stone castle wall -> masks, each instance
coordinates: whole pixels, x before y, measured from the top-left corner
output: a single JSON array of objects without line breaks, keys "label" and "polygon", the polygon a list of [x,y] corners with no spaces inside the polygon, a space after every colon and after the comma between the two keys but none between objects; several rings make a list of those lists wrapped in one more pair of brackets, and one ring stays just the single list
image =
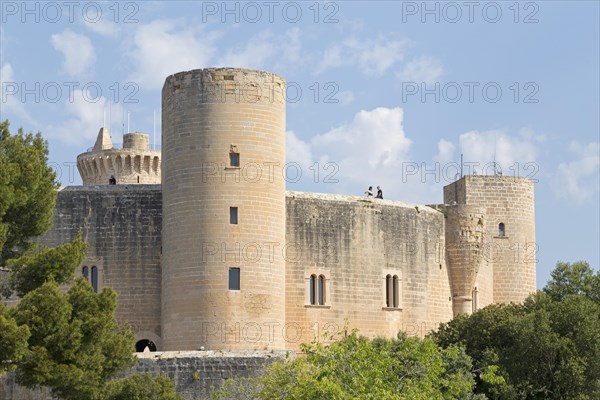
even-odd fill
[{"label": "stone castle wall", "polygon": [[[118,292],[117,318],[121,323],[129,321],[138,339],[150,339],[160,346],[161,311],[160,307],[161,287],[161,241],[162,205],[160,185],[109,185],[111,186],[71,187],[64,188],[58,193],[54,216],[53,226],[43,238],[44,243],[53,247],[69,242],[81,231],[83,238],[89,245],[87,256],[83,264],[89,268],[96,266],[98,270],[99,289],[109,286]],[[81,268],[77,273],[81,275]]]},{"label": "stone castle wall", "polygon": [[[255,376],[266,366],[276,360],[285,356],[285,352],[269,352],[245,351],[224,353],[207,351],[196,351],[194,352],[170,352],[138,353],[138,362],[135,367],[120,376],[124,376],[134,373],[149,373],[155,376],[160,375],[166,376],[173,381],[177,392],[182,394],[186,400],[211,400],[211,393],[219,388],[230,378],[238,378]],[[34,390],[30,390],[16,384],[13,374],[5,374],[0,377],[0,400],[54,400],[48,388],[44,387]]]},{"label": "stone castle wall", "polygon": [[[371,200],[350,196],[287,192],[286,199],[287,232],[285,242],[260,247],[262,258],[268,261],[275,253],[286,260],[286,317],[283,323],[237,318],[220,310],[214,301],[207,303],[216,316],[211,323],[195,326],[196,347],[215,341],[225,346],[261,349],[260,341],[282,340],[287,348],[296,349],[300,343],[309,341],[325,332],[338,333],[348,319],[349,328],[358,327],[362,334],[394,336],[400,329],[419,337],[453,316],[450,287],[444,254],[444,214],[425,206],[412,205],[388,200]],[[162,351],[160,310],[161,288],[161,215],[162,203],[160,186],[125,185],[99,187],[71,187],[63,189],[58,196],[53,227],[44,238],[47,245],[54,246],[68,242],[81,230],[90,247],[84,265],[100,267],[100,285],[114,288],[119,294],[117,313],[119,321],[132,323],[137,339],[151,339]],[[210,253],[213,257],[239,258],[247,268],[252,268],[257,249],[255,241],[234,251],[232,247]],[[250,311],[268,306],[247,287],[256,276],[242,274],[239,307]],[[309,278],[312,273],[327,277],[326,298],[324,306],[308,304]],[[385,278],[388,273],[400,276],[400,307],[386,307]],[[225,284],[220,292],[229,294]],[[196,303],[190,302],[188,307],[198,307]],[[227,275],[220,278],[226,285]]]},{"label": "stone castle wall", "polygon": [[[287,223],[286,328],[282,332],[291,348],[296,348],[300,342],[309,341],[327,332],[340,333],[347,321],[349,329],[358,328],[363,335],[393,337],[401,330],[420,337],[439,324],[452,318],[452,306],[448,273],[444,259],[444,214],[427,207],[391,201],[348,196],[287,192]],[[326,276],[325,305],[311,305],[308,296],[311,275]],[[386,307],[386,278],[388,274],[398,276],[400,280],[399,307]]]}]

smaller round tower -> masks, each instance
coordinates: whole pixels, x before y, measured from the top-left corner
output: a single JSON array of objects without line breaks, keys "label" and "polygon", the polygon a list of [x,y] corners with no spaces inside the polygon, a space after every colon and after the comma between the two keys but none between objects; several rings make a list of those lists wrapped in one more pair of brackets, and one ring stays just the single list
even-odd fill
[{"label": "smaller round tower", "polygon": [[151,150],[149,144],[149,136],[141,132],[126,133],[123,137],[123,149],[114,149],[108,129],[104,127],[100,129],[95,146],[77,157],[77,166],[83,181],[83,186],[100,185],[108,185],[111,181],[111,176],[115,178],[116,184],[161,184],[161,172],[160,151]]},{"label": "smaller round tower", "polygon": [[447,219],[445,225],[446,247],[447,264],[451,287],[454,316],[461,314],[471,314],[473,307],[473,291],[478,272],[484,260],[485,224],[485,209],[477,206],[458,204],[445,207]]}]

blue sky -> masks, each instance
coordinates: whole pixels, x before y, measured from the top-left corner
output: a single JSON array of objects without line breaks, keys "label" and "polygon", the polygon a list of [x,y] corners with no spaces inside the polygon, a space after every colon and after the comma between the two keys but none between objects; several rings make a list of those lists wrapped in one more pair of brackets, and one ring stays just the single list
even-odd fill
[{"label": "blue sky", "polygon": [[477,2],[195,2],[0,2],[0,80],[2,84],[0,119],[10,119],[12,127],[42,132],[49,141],[50,157],[63,185],[82,184],[73,162],[92,143],[105,120],[116,143],[121,142],[129,118],[129,131],[145,131],[160,144],[161,90],[165,77],[178,71],[217,66],[256,68],[278,73],[288,81],[287,134],[287,161],[299,163],[303,173],[297,182],[288,182],[288,190],[362,195],[367,186],[381,184],[386,198],[425,204],[442,202],[442,187],[453,180],[461,153],[480,175],[496,161],[505,174],[536,178],[535,193],[538,254],[538,288],[544,285],[557,261],[588,260],[595,269],[599,264],[599,138],[600,126],[599,3],[595,1]]}]

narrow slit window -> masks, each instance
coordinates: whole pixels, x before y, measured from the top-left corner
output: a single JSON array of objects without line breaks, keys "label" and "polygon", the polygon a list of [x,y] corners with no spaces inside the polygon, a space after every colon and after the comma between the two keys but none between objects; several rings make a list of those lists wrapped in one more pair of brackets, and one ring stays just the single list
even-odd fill
[{"label": "narrow slit window", "polygon": [[240,165],[240,157],[239,153],[232,152],[230,153],[229,154],[230,162],[230,166],[233,167],[239,167]]},{"label": "narrow slit window", "polygon": [[317,279],[316,275],[311,275],[310,277],[309,290],[309,301],[311,305],[315,305],[316,303],[316,293]]},{"label": "narrow slit window", "polygon": [[318,304],[320,305],[324,305],[325,303],[325,277],[324,275],[320,275],[318,279],[318,286],[317,290],[318,294]]},{"label": "narrow slit window", "polygon": [[398,309],[399,305],[399,289],[400,283],[399,278],[396,274],[393,277],[393,307]]},{"label": "narrow slit window", "polygon": [[98,293],[98,270],[96,266],[93,266],[91,269],[91,284],[93,289],[95,293]]},{"label": "narrow slit window", "polygon": [[89,282],[89,268],[87,266],[83,266],[82,271],[82,275],[85,280]]},{"label": "narrow slit window", "polygon": [[238,207],[230,207],[230,224],[238,224]]},{"label": "narrow slit window", "polygon": [[393,301],[393,287],[392,276],[388,274],[386,277],[386,307],[392,307]]},{"label": "narrow slit window", "polygon": [[240,268],[229,268],[229,290],[240,290]]},{"label": "narrow slit window", "polygon": [[499,223],[498,230],[498,236],[503,237],[505,236],[505,227],[504,223]]}]

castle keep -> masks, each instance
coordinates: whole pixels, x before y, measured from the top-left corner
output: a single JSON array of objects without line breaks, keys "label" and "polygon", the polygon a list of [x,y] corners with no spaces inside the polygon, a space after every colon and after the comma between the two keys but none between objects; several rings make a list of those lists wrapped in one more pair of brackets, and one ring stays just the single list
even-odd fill
[{"label": "castle keep", "polygon": [[[51,247],[72,240],[80,230],[90,247],[80,271],[97,290],[109,286],[119,293],[117,313],[120,321],[131,323],[138,340],[138,350],[210,350],[297,349],[300,343],[349,327],[369,336],[394,336],[400,330],[420,336],[460,313],[468,313],[491,303],[522,302],[535,288],[535,237],[533,181],[524,178],[500,176],[465,176],[444,188],[444,205],[430,206],[352,196],[285,191],[285,80],[274,74],[253,70],[222,68],[180,72],[166,78],[162,93],[162,153],[148,149],[148,136],[140,133],[125,134],[123,149],[114,149],[107,129],[101,129],[95,146],[77,159],[84,186],[63,188],[58,195],[53,228],[43,239]],[[109,185],[110,176],[116,177],[117,185]]]}]

